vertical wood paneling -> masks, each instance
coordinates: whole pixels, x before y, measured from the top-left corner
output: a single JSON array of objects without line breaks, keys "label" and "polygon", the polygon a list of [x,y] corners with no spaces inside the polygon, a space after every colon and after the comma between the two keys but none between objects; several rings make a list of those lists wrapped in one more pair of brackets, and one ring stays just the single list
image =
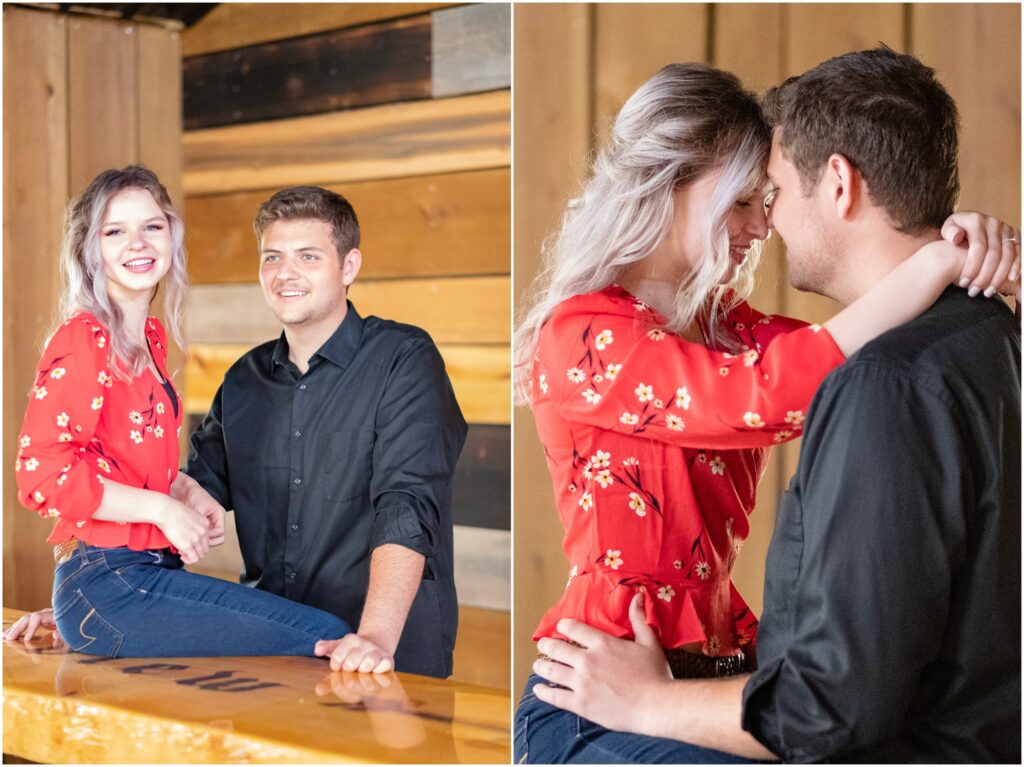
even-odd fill
[{"label": "vertical wood paneling", "polygon": [[[514,80],[517,84],[515,110],[515,291],[519,305],[540,265],[540,249],[543,238],[558,224],[566,199],[575,193],[585,174],[591,127],[590,17],[594,9],[583,5],[517,5],[514,9]],[[517,695],[528,676],[535,653],[530,637],[544,610],[559,598],[567,567],[559,545],[562,536],[542,450],[529,409],[517,408],[514,414],[515,547],[514,678],[513,689]]]},{"label": "vertical wood paneling", "polygon": [[51,14],[6,7],[3,12],[4,88],[4,195],[3,258],[4,348],[3,465],[4,487],[4,606],[26,609],[35,608],[47,603],[52,582],[52,562],[45,539],[53,524],[21,508],[17,501],[14,471],[17,437],[45,333],[53,319],[56,302],[62,216],[67,194],[67,63],[65,19]]},{"label": "vertical wood paneling", "polygon": [[156,169],[173,194],[181,194],[180,59],[173,33],[136,24],[82,18],[7,7],[4,11],[4,447],[4,534],[4,606],[36,609],[49,603],[53,567],[52,548],[44,541],[53,525],[18,507],[13,472],[17,435],[42,342],[55,317],[59,276],[58,258],[65,205],[101,170],[141,160]]},{"label": "vertical wood paneling", "polygon": [[134,25],[72,16],[68,21],[69,29],[68,61],[69,83],[69,112],[70,188],[77,194],[100,172],[108,168],[121,167],[137,160],[139,129],[137,47],[138,27]]},{"label": "vertical wood paneling", "polygon": [[708,5],[700,3],[661,4],[601,3],[595,7],[595,85],[596,131],[601,143],[610,133],[610,123],[627,98],[645,81],[667,64],[675,62],[702,62],[708,60]]},{"label": "vertical wood paneling", "polygon": [[1021,127],[1020,107],[1021,11],[1019,4],[913,4],[911,8],[911,52],[936,70],[938,76],[958,105],[961,119],[960,147],[961,208],[980,210],[1000,217],[1016,225],[1020,224],[1021,198],[1020,185],[1021,159],[1020,145]]}]

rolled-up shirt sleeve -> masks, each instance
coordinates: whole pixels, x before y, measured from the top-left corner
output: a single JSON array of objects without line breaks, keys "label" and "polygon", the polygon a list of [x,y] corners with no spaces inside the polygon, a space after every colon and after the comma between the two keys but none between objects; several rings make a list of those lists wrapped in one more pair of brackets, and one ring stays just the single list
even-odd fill
[{"label": "rolled-up shirt sleeve", "polygon": [[742,726],[785,761],[808,762],[842,757],[897,737],[923,674],[940,652],[959,563],[963,559],[967,497],[963,468],[970,464],[956,406],[936,388],[913,380],[899,370],[874,362],[851,363],[826,379],[811,409],[798,473],[782,501],[766,565],[765,606],[759,632],[759,666],[744,690]]},{"label": "rolled-up shirt sleeve", "polygon": [[377,415],[373,455],[373,470],[370,490],[374,517],[370,545],[371,550],[386,544],[397,544],[429,557],[435,552],[446,497],[450,495],[455,465],[465,440],[467,427],[457,403],[440,354],[430,339],[425,335],[408,340],[397,353],[396,361],[386,380]]}]

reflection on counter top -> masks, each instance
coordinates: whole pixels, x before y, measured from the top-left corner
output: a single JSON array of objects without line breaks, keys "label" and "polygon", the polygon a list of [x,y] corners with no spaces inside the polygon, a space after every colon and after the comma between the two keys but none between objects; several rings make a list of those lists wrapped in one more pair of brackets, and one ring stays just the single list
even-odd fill
[{"label": "reflection on counter top", "polygon": [[[330,671],[322,659],[286,657],[256,657],[107,659],[52,649],[48,632],[30,643],[4,644],[4,752],[39,762],[251,763],[255,762],[510,763],[510,696],[506,690],[406,674],[366,675]],[[22,613],[4,609],[4,627],[10,626]]]}]

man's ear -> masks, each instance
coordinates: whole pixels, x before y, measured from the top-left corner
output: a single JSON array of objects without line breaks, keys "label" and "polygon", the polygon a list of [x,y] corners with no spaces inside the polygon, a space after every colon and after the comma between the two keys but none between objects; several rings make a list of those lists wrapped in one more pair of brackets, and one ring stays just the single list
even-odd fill
[{"label": "man's ear", "polygon": [[830,203],[834,205],[836,213],[841,220],[849,220],[857,213],[860,207],[864,202],[866,192],[863,177],[858,169],[843,155],[834,152],[828,159],[825,172],[825,181]]},{"label": "man's ear", "polygon": [[343,283],[346,287],[350,286],[355,279],[361,267],[362,259],[361,252],[358,248],[354,248],[345,254],[342,260]]}]

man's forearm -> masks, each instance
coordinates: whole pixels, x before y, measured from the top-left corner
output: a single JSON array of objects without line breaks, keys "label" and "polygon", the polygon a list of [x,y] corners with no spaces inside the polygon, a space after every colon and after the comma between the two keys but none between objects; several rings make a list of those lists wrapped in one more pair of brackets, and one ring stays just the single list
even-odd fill
[{"label": "man's forearm", "polygon": [[371,555],[370,575],[367,596],[358,631],[359,636],[369,639],[391,654],[395,653],[410,607],[421,583],[425,559],[423,555],[397,544],[385,544],[375,549]]},{"label": "man's forearm", "polygon": [[774,760],[778,758],[741,727],[742,694],[748,675],[720,679],[698,680],[672,680],[664,682],[662,689],[647,696],[651,703],[644,712],[640,726],[642,734],[684,741],[702,747],[731,753],[756,760]]}]

